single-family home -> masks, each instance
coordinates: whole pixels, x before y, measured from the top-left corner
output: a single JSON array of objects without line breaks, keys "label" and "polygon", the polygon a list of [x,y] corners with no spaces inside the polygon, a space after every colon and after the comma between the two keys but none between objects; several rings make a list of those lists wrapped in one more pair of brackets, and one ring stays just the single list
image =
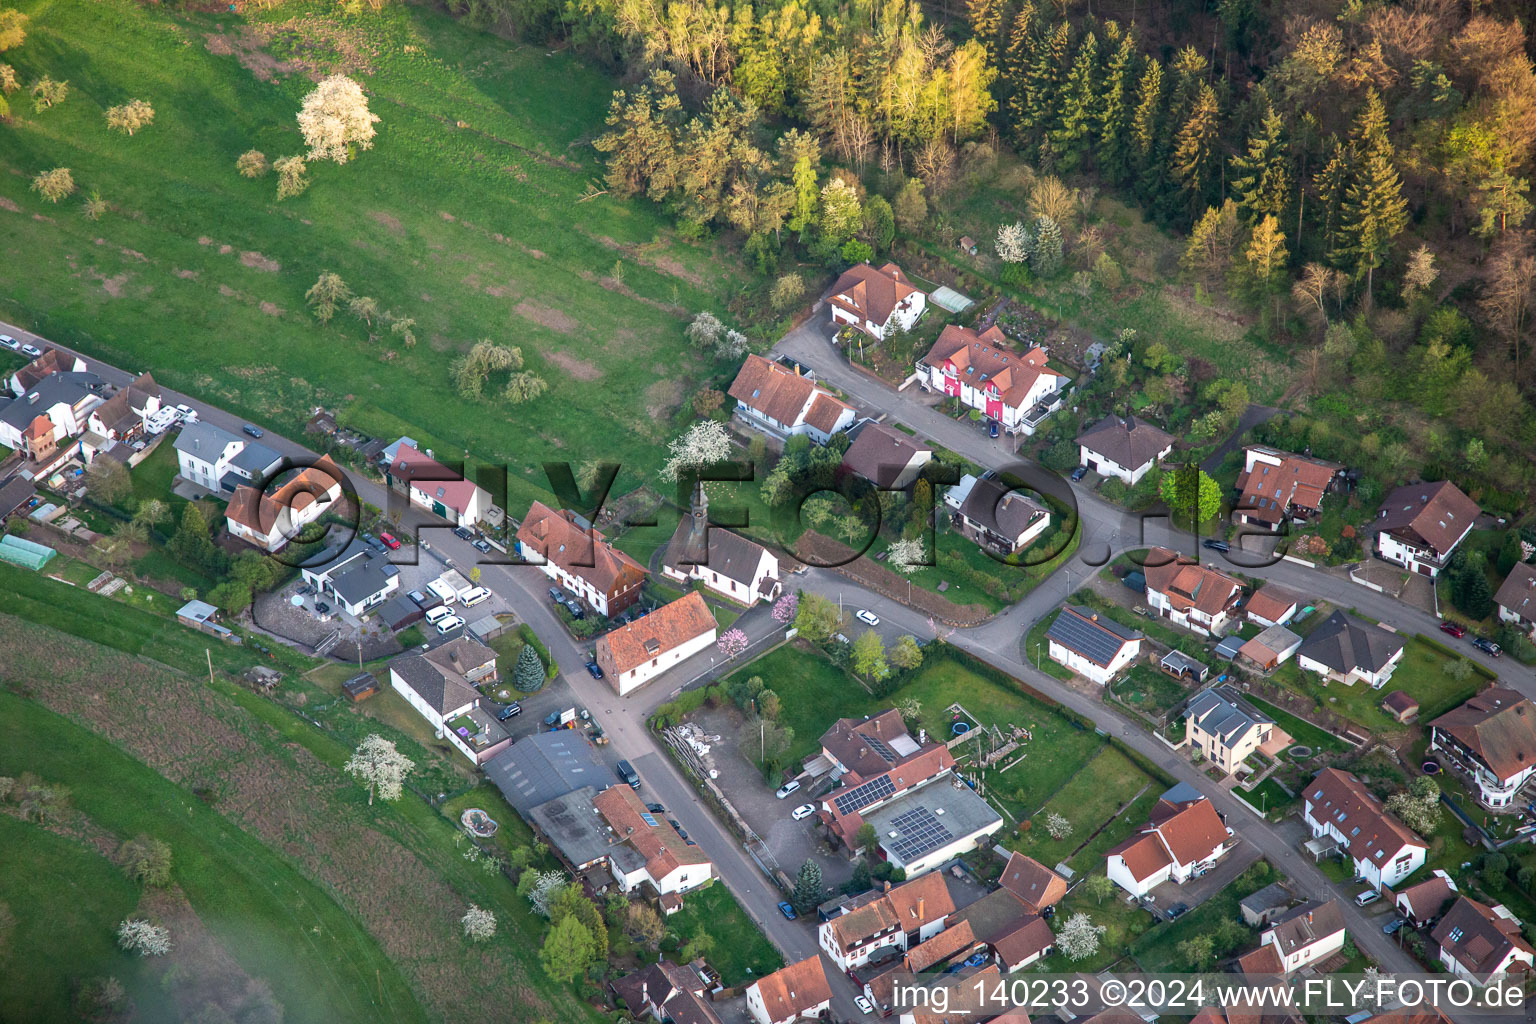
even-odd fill
[{"label": "single-family home", "polygon": [[920,471],[933,457],[933,449],[916,441],[902,432],[866,419],[848,430],[851,441],[841,463],[841,469],[871,482],[883,490],[904,490],[915,481]]},{"label": "single-family home", "polygon": [[840,276],[827,297],[833,324],[851,326],[878,340],[883,340],[890,332],[910,329],[926,308],[927,295],[916,287],[893,262],[877,268],[865,262],[851,267]]},{"label": "single-family home", "polygon": [[1216,686],[1204,690],[1193,698],[1186,708],[1188,741],[1214,765],[1229,774],[1234,773],[1245,761],[1248,756],[1271,739],[1274,728],[1273,720],[1256,709],[1231,686]]},{"label": "single-family home", "polygon": [[1336,610],[1304,640],[1296,655],[1299,667],[1350,686],[1362,680],[1377,690],[1384,687],[1401,661],[1406,644],[1400,636],[1380,626],[1367,624],[1340,610]]},{"label": "single-family home", "polygon": [[999,884],[1021,900],[1030,913],[1039,914],[1057,903],[1066,895],[1068,886],[1064,878],[1038,861],[1015,851],[1011,853],[998,880]]},{"label": "single-family home", "polygon": [[487,517],[492,504],[490,493],[422,452],[413,444],[400,443],[385,468],[385,476],[390,487],[406,493],[410,502],[454,524],[471,526]]},{"label": "single-family home", "polygon": [[1520,930],[1521,922],[1503,905],[1489,906],[1461,894],[1431,932],[1431,937],[1438,946],[1441,962],[1450,973],[1482,985],[1507,977],[1524,977],[1530,975],[1536,966],[1536,951],[1523,937]]},{"label": "single-family home", "polygon": [[[630,785],[610,785],[592,799],[592,804],[612,832],[616,846],[609,858],[610,870],[622,890],[628,893],[643,884],[648,884],[660,895],[688,892],[713,879],[713,865],[698,845],[684,839],[666,817],[650,812]],[[620,853],[620,848],[628,848],[629,854]]]},{"label": "single-family home", "polygon": [[50,372],[13,397],[0,397],[0,444],[19,452],[42,468],[33,467],[35,472],[45,472],[53,467],[57,456],[67,453],[66,441],[83,433],[87,428],[89,413],[102,402],[98,391],[105,385],[94,373],[80,371]]},{"label": "single-family home", "polygon": [[736,401],[735,412],[747,425],[778,438],[804,434],[818,444],[826,444],[834,434],[844,431],[854,423],[854,409],[797,371],[752,353],[746,359],[727,393]]},{"label": "single-family home", "polygon": [[1047,631],[1048,655],[1052,660],[1104,686],[1140,653],[1142,635],[1085,606],[1065,606]]},{"label": "single-family home", "polygon": [[382,603],[399,589],[399,569],[388,558],[354,538],[336,558],[324,564],[301,567],[301,576],[321,594],[332,597],[348,615],[359,616],[374,606]]},{"label": "single-family home", "polygon": [[938,934],[956,908],[941,874],[929,874],[892,887],[887,883],[886,890],[873,900],[833,916],[818,927],[818,944],[840,971],[852,971],[882,956],[887,949],[906,951]]},{"label": "single-family home", "polygon": [[1157,462],[1170,455],[1175,439],[1164,431],[1136,417],[1109,415],[1076,438],[1079,449],[1079,465],[1087,467],[1104,476],[1118,478],[1129,486],[1135,486]]},{"label": "single-family home", "polygon": [[217,495],[230,497],[239,485],[263,485],[283,465],[283,457],[270,447],[245,439],[206,422],[199,421],[185,424],[177,435],[174,445],[177,454],[179,475],[184,479]]},{"label": "single-family home", "polygon": [[491,713],[482,707],[477,685],[495,682],[499,677],[494,650],[477,641],[461,636],[430,650],[412,650],[393,658],[388,664],[390,684],[432,727],[437,737],[446,739],[475,765],[481,765],[505,751],[511,744],[511,737]]},{"label": "single-family home", "polygon": [[1531,635],[1536,635],[1536,566],[1522,562],[1516,564],[1500,586],[1495,596],[1500,621],[1514,625]]},{"label": "single-family home", "polygon": [[1444,870],[1435,869],[1429,878],[1400,890],[1395,895],[1394,905],[1413,924],[1420,927],[1437,920],[1459,893],[1458,885]]},{"label": "single-family home", "polygon": [[944,968],[962,963],[977,951],[980,944],[968,923],[960,922],[946,927],[933,937],[908,949],[905,954],[891,960],[883,970],[864,981],[863,993],[882,1014],[893,1009],[895,986],[899,980],[920,973],[950,973]]},{"label": "single-family home", "polygon": [[995,964],[1002,971],[1011,973],[1028,966],[1049,953],[1054,945],[1054,935],[1044,917],[1031,909],[1027,903],[1008,888],[1000,888],[966,905],[951,916],[948,923],[951,929],[963,924],[968,925],[976,939],[990,948]]},{"label": "single-family home", "polygon": [[226,507],[226,526],[231,535],[269,553],[279,551],[306,527],[322,518],[342,497],[342,471],[329,457],[323,455],[314,463],[283,483],[270,495],[254,486],[238,484]]},{"label": "single-family home", "polygon": [[1186,783],[1180,783],[1164,793],[1154,808],[1148,825],[1109,851],[1107,857],[1107,873],[1109,878],[1135,897],[1142,897],[1158,885],[1167,882],[1182,884],[1205,873],[1236,844],[1235,838],[1209,800]]},{"label": "single-family home", "polygon": [[1419,702],[1405,691],[1395,690],[1386,695],[1381,702],[1382,709],[1400,723],[1408,723],[1417,717],[1419,710]]},{"label": "single-family home", "polygon": [[617,548],[585,518],[569,510],[555,510],[535,500],[515,535],[517,553],[530,562],[542,562],[541,570],[549,577],[583,600],[601,616],[614,617],[633,605],[639,598],[647,570],[632,558]]},{"label": "single-family home", "polygon": [[609,986],[614,995],[621,999],[633,1019],[648,1015],[658,1022],[670,1021],[674,1024],[722,1024],[706,993],[714,987],[712,981],[703,974],[704,963],[701,958],[687,965],[679,965],[665,959],[609,982]]},{"label": "single-family home", "polygon": [[715,641],[717,633],[716,619],[699,593],[694,591],[599,637],[595,645],[595,661],[603,670],[609,683],[621,697],[628,694],[663,672],[706,648]]},{"label": "single-family home", "polygon": [[1447,563],[1456,547],[1471,529],[1479,510],[1478,505],[1450,481],[1407,485],[1392,491],[1385,499],[1372,526],[1377,538],[1377,554],[1384,560],[1404,566],[1412,572],[1431,577],[1436,576]]},{"label": "single-family home", "polygon": [[145,418],[158,411],[162,404],[162,392],[152,375],[146,372],[136,378],[91,411],[87,421],[88,429],[104,438],[116,441],[129,441],[143,433]]},{"label": "single-family home", "polygon": [[714,592],[741,604],[751,605],[761,601],[773,601],[780,595],[782,587],[779,561],[776,555],[763,546],[723,527],[708,524],[707,505],[699,502],[688,516],[681,517],[677,528],[662,556],[661,569],[663,576],[684,583],[697,581]]},{"label": "single-family home", "polygon": [[54,347],[48,347],[43,353],[15,371],[8,379],[8,386],[13,395],[22,396],[48,377],[55,374],[87,373],[87,364],[82,358]]},{"label": "single-family home", "polygon": [[[1260,935],[1260,948],[1242,958],[1245,973],[1275,973],[1288,975],[1302,968],[1321,964],[1341,951],[1347,936],[1342,911],[1336,900],[1321,901],[1313,900],[1291,909],[1274,919]],[[1261,966],[1254,954],[1274,959],[1261,965],[1266,968],[1278,964],[1279,970],[1254,970],[1249,968]],[[1269,954],[1262,953],[1267,947]]]},{"label": "single-family home", "polygon": [[1238,655],[1262,671],[1270,671],[1294,655],[1301,647],[1303,638],[1283,625],[1274,625],[1267,628],[1246,642],[1239,648]]},{"label": "single-family home", "polygon": [[749,985],[746,992],[747,1011],[756,1024],[787,1024],[804,1017],[817,1017],[829,1009],[831,998],[830,988],[819,956],[813,956],[785,967]]},{"label": "single-family home", "polygon": [[1379,799],[1354,775],[1328,767],[1306,786],[1304,794],[1304,820],[1315,839],[1307,845],[1319,856],[1329,842],[1336,844],[1353,864],[1355,874],[1378,890],[1395,887],[1424,863],[1428,848],[1411,830],[1387,810]]},{"label": "single-family home", "polygon": [[1146,581],[1146,595],[1150,608],[1159,615],[1202,635],[1220,634],[1234,618],[1242,593],[1242,583],[1223,572],[1185,559],[1176,552],[1166,548],[1154,547],[1149,551],[1143,570]]},{"label": "single-family home", "polygon": [[984,549],[1005,557],[1019,552],[1043,534],[1050,524],[1050,511],[1046,506],[1009,487],[994,477],[976,481],[960,506],[951,514],[951,522],[960,533]]},{"label": "single-family home", "polygon": [[976,410],[1009,434],[1033,435],[1043,420],[1059,407],[1071,378],[1049,367],[1047,350],[1037,346],[1021,354],[1014,351],[1000,328],[993,326],[981,332],[951,324],[944,328],[932,349],[915,364],[919,382],[925,390],[957,398],[962,406]]},{"label": "single-family home", "polygon": [[1263,627],[1286,625],[1295,617],[1302,600],[1300,595],[1276,584],[1266,582],[1244,604],[1245,615],[1248,619]]},{"label": "single-family home", "polygon": [[1320,513],[1323,497],[1343,475],[1344,466],[1257,445],[1245,447],[1245,464],[1235,486],[1240,493],[1232,512],[1233,522],[1273,532],[1278,531],[1287,519],[1306,521]]},{"label": "single-family home", "polygon": [[1497,686],[1487,689],[1430,722],[1431,738],[1430,751],[1442,754],[1451,765],[1467,776],[1481,804],[1493,810],[1521,810],[1528,801],[1519,798],[1520,791],[1536,773],[1536,705],[1512,688]]}]

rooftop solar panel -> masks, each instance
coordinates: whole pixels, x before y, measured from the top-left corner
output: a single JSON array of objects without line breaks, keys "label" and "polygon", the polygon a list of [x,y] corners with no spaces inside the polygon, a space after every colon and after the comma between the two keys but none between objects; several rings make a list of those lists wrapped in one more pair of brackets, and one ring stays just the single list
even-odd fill
[{"label": "rooftop solar panel", "polygon": [[658,827],[657,822],[653,816],[648,812],[642,812],[641,815],[643,821],[650,827]]},{"label": "rooftop solar panel", "polygon": [[846,815],[857,812],[886,797],[895,793],[894,784],[888,775],[882,775],[873,780],[862,784],[834,798],[834,804],[839,814]]},{"label": "rooftop solar panel", "polygon": [[1098,622],[1090,621],[1069,609],[1064,609],[1049,628],[1047,636],[1099,665],[1108,666],[1126,641],[1139,635],[1101,617]]},{"label": "rooftop solar panel", "polygon": [[891,820],[894,830],[899,833],[894,839],[889,840],[889,847],[906,863],[950,843],[954,837],[948,828],[926,807],[918,807],[900,814]]},{"label": "rooftop solar panel", "polygon": [[867,735],[862,737],[869,746],[882,758],[888,763],[895,763],[896,756],[889,746],[883,741],[876,737]]}]

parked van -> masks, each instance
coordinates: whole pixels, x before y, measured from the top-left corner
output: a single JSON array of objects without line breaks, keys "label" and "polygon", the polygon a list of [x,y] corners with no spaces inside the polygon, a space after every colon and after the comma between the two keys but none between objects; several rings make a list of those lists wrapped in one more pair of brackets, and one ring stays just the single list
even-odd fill
[{"label": "parked van", "polygon": [[465,608],[472,607],[488,599],[491,595],[489,589],[482,586],[475,586],[466,589],[459,594],[459,600]]},{"label": "parked van", "polygon": [[444,635],[463,626],[464,620],[455,615],[451,615],[437,623],[437,631],[440,635]]},{"label": "parked van", "polygon": [[452,604],[458,600],[458,594],[452,586],[440,579],[435,579],[426,586],[428,590],[446,604]]},{"label": "parked van", "polygon": [[619,778],[635,790],[639,790],[641,786],[640,778],[627,760],[622,760],[617,763],[616,770]]},{"label": "parked van", "polygon": [[428,610],[425,614],[425,618],[428,624],[435,625],[444,619],[450,617],[452,614],[451,610],[445,606],[440,605]]}]

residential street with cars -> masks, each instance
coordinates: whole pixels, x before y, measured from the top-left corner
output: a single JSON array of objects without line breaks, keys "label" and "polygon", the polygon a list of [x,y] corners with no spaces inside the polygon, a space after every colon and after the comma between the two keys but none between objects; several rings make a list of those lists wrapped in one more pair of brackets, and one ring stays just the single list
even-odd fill
[{"label": "residential street with cars", "polygon": [[[791,961],[817,954],[815,921],[786,919],[779,890],[757,867],[734,835],[708,810],[644,722],[655,708],[683,690],[705,685],[781,641],[784,631],[765,605],[755,605],[736,622],[749,639],[747,651],[728,661],[712,648],[694,655],[630,698],[622,698],[594,671],[591,644],[575,641],[554,611],[548,577],[525,566],[505,564],[482,537],[410,506],[397,527],[419,543],[402,545],[394,535],[383,534],[376,545],[398,563],[481,570],[480,585],[545,640],[561,672],[549,689],[589,712],[611,740],[604,759],[634,765],[643,798],[663,804],[682,821],[746,911]],[[857,619],[892,641],[903,634],[942,639],[1027,682],[1183,782],[1201,783],[1203,773],[1112,708],[1036,669],[1023,641],[1029,630],[1118,554],[1156,544],[1208,559],[1223,554],[1202,548],[1195,537],[1172,531],[1166,519],[1149,519],[1113,506],[1085,488],[1073,487],[1081,518],[1078,554],[1019,601],[977,628],[952,629],[895,600],[865,589],[832,569],[813,568],[798,579],[798,587],[836,597]],[[861,402],[893,410],[891,418],[993,470],[1017,464],[1010,439],[987,438],[973,426],[944,416],[911,392],[897,392],[849,367],[829,342],[826,327],[815,321],[787,335],[775,351],[791,356]],[[1348,928],[1358,945],[1391,972],[1410,972],[1416,967],[1382,928],[1382,918],[1355,903],[1350,890],[1333,885],[1297,847],[1304,837],[1297,821],[1273,825],[1219,787],[1209,797],[1253,857],[1262,850],[1311,897],[1340,896]],[[1345,575],[1288,562],[1248,567],[1240,551],[1229,553],[1237,572],[1282,583],[1339,606],[1354,608],[1405,633],[1436,633],[1440,621],[1425,612],[1350,582]],[[306,462],[317,455],[306,446],[187,396],[167,393],[189,417],[256,437],[281,454]],[[1536,696],[1536,674],[1510,659],[1496,659],[1461,636],[1446,637],[1526,696]],[[519,702],[526,712],[510,725],[515,735],[535,730],[556,695],[547,691]],[[833,1010],[842,1019],[855,1019],[861,1010],[849,980],[833,970]],[[361,501],[387,509],[390,495],[378,484],[356,475],[351,480]],[[790,790],[780,792],[782,813],[796,822],[811,815]],[[123,385],[134,375],[91,359],[90,368],[112,384]],[[43,340],[18,329],[0,326],[30,346]]]}]

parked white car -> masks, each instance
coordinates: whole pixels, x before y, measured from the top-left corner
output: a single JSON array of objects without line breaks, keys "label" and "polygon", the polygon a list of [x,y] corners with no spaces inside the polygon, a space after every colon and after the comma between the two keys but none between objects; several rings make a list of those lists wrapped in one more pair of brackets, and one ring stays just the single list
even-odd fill
[{"label": "parked white car", "polygon": [[34,359],[40,357],[43,353],[41,349],[36,346],[30,344],[26,344],[21,347],[22,353]]},{"label": "parked white car", "polygon": [[776,792],[777,799],[783,799],[800,788],[800,782],[793,780],[780,787]]},{"label": "parked white car", "polygon": [[19,350],[20,344],[16,339],[8,335],[0,334],[0,346],[13,351]]},{"label": "parked white car", "polygon": [[437,632],[441,635],[445,635],[457,629],[461,628],[464,624],[464,620],[456,615],[451,615],[437,623]]},{"label": "parked white car", "polygon": [[482,586],[474,586],[459,593],[459,600],[465,608],[472,607],[487,600],[491,595],[491,590]]},{"label": "parked white car", "polygon": [[439,605],[426,612],[425,617],[426,621],[430,624],[435,625],[452,616],[451,610],[445,606]]},{"label": "parked white car", "polygon": [[811,803],[806,803],[795,808],[792,814],[792,819],[798,821],[809,817],[815,813],[815,805]]},{"label": "parked white car", "polygon": [[879,625],[881,621],[879,617],[867,610],[861,609],[856,614],[856,618],[870,626],[874,627]]},{"label": "parked white car", "polygon": [[196,423],[199,419],[198,413],[188,405],[184,404],[177,404],[175,409],[183,423]]}]

